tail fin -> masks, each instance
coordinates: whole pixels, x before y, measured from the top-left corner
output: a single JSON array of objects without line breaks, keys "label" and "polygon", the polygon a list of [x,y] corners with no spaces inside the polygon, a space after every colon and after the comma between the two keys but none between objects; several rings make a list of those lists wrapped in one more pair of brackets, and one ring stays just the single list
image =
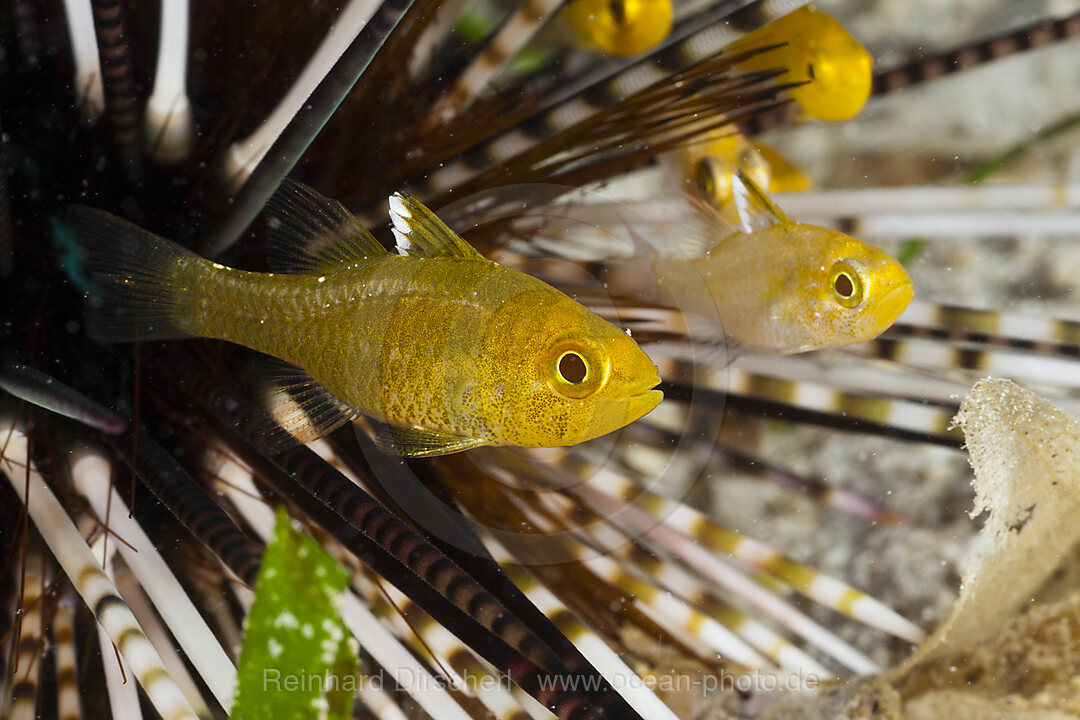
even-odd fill
[{"label": "tail fin", "polygon": [[109,342],[127,342],[139,340],[178,338],[190,335],[177,325],[178,302],[187,284],[182,278],[190,276],[182,270],[200,260],[195,254],[163,238],[102,210],[83,206],[70,206],[62,216],[53,219],[53,230],[58,244],[69,248],[68,269],[74,280],[87,290],[89,298],[89,332],[94,337]]}]

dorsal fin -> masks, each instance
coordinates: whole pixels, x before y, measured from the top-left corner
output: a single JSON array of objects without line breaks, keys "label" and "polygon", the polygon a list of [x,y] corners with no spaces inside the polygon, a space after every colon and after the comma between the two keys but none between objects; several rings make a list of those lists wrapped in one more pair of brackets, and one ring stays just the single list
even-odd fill
[{"label": "dorsal fin", "polygon": [[745,233],[751,233],[791,222],[784,212],[774,204],[743,170],[739,169],[735,173],[732,179],[732,187],[733,199],[739,220],[739,229]]},{"label": "dorsal fin", "polygon": [[277,271],[299,274],[324,274],[336,272],[387,253],[386,249],[338,202],[327,198],[308,186],[286,178],[267,204],[268,260]]},{"label": "dorsal fin", "polygon": [[483,259],[482,255],[447,226],[430,210],[410,195],[403,193],[396,193],[389,198],[390,216],[399,254],[430,258],[438,257],[466,259]]}]

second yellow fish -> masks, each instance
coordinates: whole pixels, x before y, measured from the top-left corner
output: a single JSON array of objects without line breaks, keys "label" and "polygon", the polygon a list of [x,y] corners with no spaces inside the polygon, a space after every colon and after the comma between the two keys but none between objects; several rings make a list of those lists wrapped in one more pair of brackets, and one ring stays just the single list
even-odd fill
[{"label": "second yellow fish", "polygon": [[914,295],[912,280],[902,265],[885,252],[838,231],[791,221],[741,169],[732,175],[734,227],[727,217],[703,203],[699,207],[701,248],[685,253],[647,252],[656,280],[656,291],[661,301],[703,318],[718,315],[727,336],[754,352],[786,354],[846,345],[872,339],[889,327],[907,307]]},{"label": "second yellow fish", "polygon": [[538,280],[485,259],[418,201],[402,194],[391,197],[391,217],[400,255],[389,254],[341,205],[300,184],[289,184],[272,199],[269,227],[290,259],[290,274],[244,272],[199,257],[184,248],[98,209],[72,207],[66,219],[86,250],[86,266],[101,292],[91,299],[98,336],[112,341],[199,336],[227,340],[270,354],[297,367],[285,386],[302,404],[311,423],[298,437],[309,440],[363,414],[387,425],[379,439],[385,448],[410,456],[437,455],[485,445],[551,447],[578,443],[616,430],[651,411],[662,399],[656,367],[629,336],[560,292]]}]

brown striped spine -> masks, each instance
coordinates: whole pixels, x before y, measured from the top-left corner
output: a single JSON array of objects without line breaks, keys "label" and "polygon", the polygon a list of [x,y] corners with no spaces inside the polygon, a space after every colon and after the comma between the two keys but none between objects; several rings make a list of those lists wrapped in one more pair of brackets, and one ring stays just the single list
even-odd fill
[{"label": "brown striped spine", "polygon": [[123,173],[133,182],[142,174],[139,136],[139,107],[135,75],[128,44],[124,9],[122,0],[91,0],[99,51],[107,116],[112,133],[116,152],[121,164]]}]

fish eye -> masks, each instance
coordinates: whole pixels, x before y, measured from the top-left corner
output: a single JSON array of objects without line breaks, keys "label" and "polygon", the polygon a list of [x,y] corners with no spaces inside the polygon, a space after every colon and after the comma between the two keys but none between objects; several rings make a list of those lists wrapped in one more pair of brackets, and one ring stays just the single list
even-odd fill
[{"label": "fish eye", "polygon": [[572,352],[566,352],[560,358],[557,366],[560,377],[567,382],[577,385],[583,382],[586,378],[588,374],[588,367],[584,359],[576,353]]},{"label": "fish eye", "polygon": [[711,157],[704,157],[695,162],[694,173],[694,181],[697,192],[701,198],[712,204],[717,203],[719,197],[725,194],[721,191],[719,178],[721,170],[717,161]]},{"label": "fish eye", "polygon": [[618,25],[624,25],[628,23],[628,14],[625,0],[610,0],[608,3],[608,9],[614,21]]},{"label": "fish eye", "polygon": [[578,400],[584,399],[601,390],[606,384],[610,371],[610,362],[605,347],[592,337],[582,333],[571,333],[555,340],[546,355],[544,371],[549,387],[557,393],[569,399]]},{"label": "fish eye", "polygon": [[829,288],[835,301],[843,307],[848,308],[856,308],[862,303],[864,292],[862,277],[854,267],[847,261],[839,261],[833,265],[828,279]]}]

